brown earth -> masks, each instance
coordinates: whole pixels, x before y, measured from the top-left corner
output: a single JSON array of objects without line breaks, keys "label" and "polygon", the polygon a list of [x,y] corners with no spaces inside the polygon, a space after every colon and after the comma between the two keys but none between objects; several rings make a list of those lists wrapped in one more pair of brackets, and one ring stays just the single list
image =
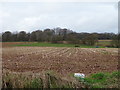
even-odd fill
[{"label": "brown earth", "polygon": [[[34,42],[3,42],[2,45],[0,41],[0,46],[1,44],[3,48],[6,47],[12,47],[14,45],[25,44],[32,43]],[[36,43],[35,41],[34,43]]]},{"label": "brown earth", "polygon": [[3,54],[2,52],[3,69],[7,69],[16,72],[29,72],[29,71],[37,73],[44,71],[53,71],[58,73],[61,75],[69,75],[75,73],[83,73],[87,75],[92,74],[90,73],[105,72],[109,72],[116,71],[118,68],[118,49],[114,48],[75,48],[57,47],[13,47],[9,48],[3,47],[2,50]]}]

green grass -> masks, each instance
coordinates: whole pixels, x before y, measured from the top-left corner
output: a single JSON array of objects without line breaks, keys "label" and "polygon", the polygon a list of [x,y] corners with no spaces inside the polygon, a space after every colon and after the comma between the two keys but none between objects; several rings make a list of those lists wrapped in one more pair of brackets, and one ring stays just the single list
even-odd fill
[{"label": "green grass", "polygon": [[[33,46],[46,47],[75,47],[75,44],[59,44],[49,43],[39,42],[37,43],[33,43],[25,44],[13,45],[16,46]],[[79,47],[82,48],[95,48],[95,46],[81,45],[79,43]],[[103,47],[98,47],[101,48],[105,48]]]},{"label": "green grass", "polygon": [[[84,78],[84,82],[85,84],[90,86],[92,88],[110,88],[110,87],[114,88],[118,88],[118,82],[119,84],[118,77],[120,77],[120,72],[107,73],[99,72],[101,73],[92,74],[88,77]],[[80,77],[79,80],[81,81]]]}]

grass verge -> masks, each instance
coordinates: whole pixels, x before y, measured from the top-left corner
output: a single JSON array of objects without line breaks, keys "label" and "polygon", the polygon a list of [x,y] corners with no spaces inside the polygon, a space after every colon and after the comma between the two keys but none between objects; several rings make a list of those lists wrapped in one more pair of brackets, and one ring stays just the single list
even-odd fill
[{"label": "grass verge", "polygon": [[52,74],[48,72],[44,73],[45,74],[40,74],[38,75],[34,73],[28,74],[17,73],[9,72],[5,72],[3,75],[3,81],[2,88],[8,89],[13,88],[11,89],[16,88],[83,88],[86,86],[84,85],[78,81],[74,78],[74,80],[72,81],[61,78],[58,76],[54,74]]},{"label": "grass verge", "polygon": [[[39,43],[35,42],[37,43],[24,44],[14,45],[15,46],[33,46],[46,47],[75,47],[75,44],[58,44],[50,43],[38,42]],[[79,46],[81,48],[97,48],[95,46],[91,46],[85,45],[79,44],[81,45],[76,45]],[[98,47],[101,48],[105,48],[102,46]]]},{"label": "grass verge", "polygon": [[89,76],[83,79],[79,78],[75,78],[71,80],[65,79],[54,74],[47,72],[42,75],[36,75],[33,73],[29,75],[18,73],[15,74],[11,72],[12,73],[8,72],[7,72],[3,74],[3,84],[2,88],[9,88],[7,89],[12,88],[118,88],[119,82],[120,72],[107,73],[99,72],[101,73],[92,74]]},{"label": "grass verge", "polygon": [[107,73],[99,72],[101,73],[92,74],[88,77],[84,78],[84,80],[80,78],[78,79],[81,83],[81,81],[85,84],[91,87],[92,88],[118,88],[119,82],[120,72]]}]

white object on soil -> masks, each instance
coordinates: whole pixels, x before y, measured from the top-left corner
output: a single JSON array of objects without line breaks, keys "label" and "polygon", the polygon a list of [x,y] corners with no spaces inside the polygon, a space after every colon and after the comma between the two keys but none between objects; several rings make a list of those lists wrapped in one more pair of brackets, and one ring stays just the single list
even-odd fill
[{"label": "white object on soil", "polygon": [[76,77],[85,78],[85,74],[81,73],[74,73],[74,77]]}]

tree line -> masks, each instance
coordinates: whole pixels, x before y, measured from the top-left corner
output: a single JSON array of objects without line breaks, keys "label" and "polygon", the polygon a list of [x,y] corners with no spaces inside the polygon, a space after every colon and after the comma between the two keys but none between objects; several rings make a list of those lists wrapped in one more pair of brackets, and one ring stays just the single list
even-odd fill
[{"label": "tree line", "polygon": [[63,29],[61,28],[48,29],[50,28],[43,30],[36,30],[30,33],[30,32],[28,33],[24,31],[21,31],[17,33],[15,33],[8,31],[2,33],[2,41],[5,42],[16,42],[20,41],[23,42],[21,41],[40,42],[46,42],[59,43],[63,41],[66,41],[70,43],[76,44],[80,44],[93,45],[97,42],[99,41],[97,40],[114,40],[114,44],[115,43],[117,42],[118,44],[118,38],[120,35],[113,33],[78,33],[68,29],[64,28]]}]

